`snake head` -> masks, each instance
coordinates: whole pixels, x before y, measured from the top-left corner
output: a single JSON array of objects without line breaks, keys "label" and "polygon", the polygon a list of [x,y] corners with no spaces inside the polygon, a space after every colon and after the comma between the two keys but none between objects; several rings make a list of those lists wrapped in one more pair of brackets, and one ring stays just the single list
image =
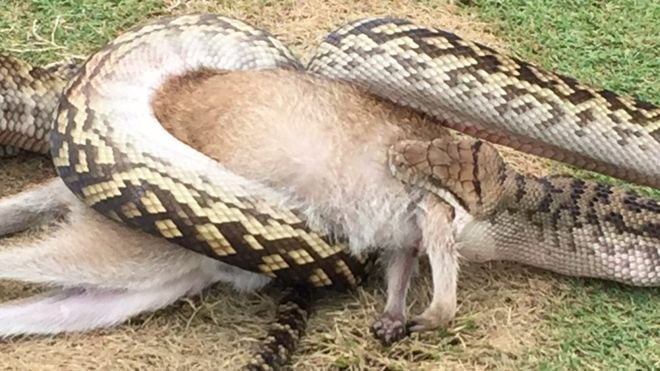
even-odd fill
[{"label": "snake head", "polygon": [[504,184],[508,166],[493,146],[482,141],[471,139],[453,140],[449,135],[431,141],[409,140],[402,140],[391,146],[388,153],[388,164],[393,175],[405,183],[425,189],[437,195],[454,206],[458,205],[477,218],[491,216],[504,195]]}]

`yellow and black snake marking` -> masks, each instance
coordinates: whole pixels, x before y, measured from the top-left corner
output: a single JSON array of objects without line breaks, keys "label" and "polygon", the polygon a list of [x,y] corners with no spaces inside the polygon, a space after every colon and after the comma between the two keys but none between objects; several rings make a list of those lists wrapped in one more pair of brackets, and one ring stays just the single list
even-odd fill
[{"label": "yellow and black snake marking", "polygon": [[[163,129],[150,108],[151,95],[167,77],[206,68],[218,70],[255,69],[304,69],[294,55],[271,34],[232,18],[205,14],[164,18],[124,33],[90,57],[65,89],[63,76],[30,66],[7,56],[0,58],[0,144],[40,152],[50,152],[60,177],[80,199],[110,218],[227,263],[272,277],[289,286],[351,286],[357,284],[366,272],[368,258],[349,254],[345,242],[310,228],[297,210],[284,207],[286,195],[234,174],[220,164],[178,141]],[[412,107],[462,132],[528,152],[654,187],[660,187],[660,109],[655,105],[587,86],[438,29],[420,26],[402,19],[370,18],[349,23],[328,34],[306,68],[312,74],[348,82],[401,105]],[[473,142],[466,148],[455,148],[458,152],[440,173],[433,175],[429,192],[449,191],[474,217],[482,233],[505,251],[500,254],[477,249],[476,254],[489,254],[578,275],[591,275],[638,285],[658,285],[658,203],[627,191],[569,178],[528,179],[498,168],[481,167],[484,147]],[[62,88],[64,93],[52,128],[49,132]]]},{"label": "yellow and black snake marking", "polygon": [[[115,219],[239,267],[275,277],[288,284],[306,282],[316,286],[355,284],[362,271],[359,261],[345,253],[344,245],[308,228],[295,211],[276,208],[281,196],[238,177],[166,134],[149,110],[144,92],[132,96],[124,80],[139,78],[122,73],[133,63],[143,63],[142,85],[155,86],[166,76],[205,67],[219,69],[302,68],[289,51],[268,33],[232,19],[209,15],[165,18],[133,30],[117,38],[91,57],[65,94],[51,139],[51,151],[58,171],[69,187],[92,207]],[[657,186],[660,148],[657,138],[657,107],[589,88],[516,60],[500,56],[489,49],[441,31],[426,28],[398,19],[368,19],[349,24],[330,34],[310,63],[310,71],[333,78],[348,79],[388,98],[445,119],[450,127],[472,123],[492,131],[521,133],[551,146],[565,145],[569,159],[589,155],[596,159],[587,168],[608,163],[610,173]],[[142,111],[134,112],[136,105],[118,104],[130,100],[144,102]],[[631,133],[627,140],[611,141],[620,133]]]},{"label": "yellow and black snake marking", "polygon": [[[131,95],[130,90],[138,79],[141,85],[156,87],[164,77],[202,68],[225,70],[279,68],[298,69],[303,68],[289,50],[269,34],[236,20],[212,15],[202,15],[162,19],[149,25],[137,28],[114,40],[90,58],[65,93],[51,138],[51,153],[59,173],[71,189],[93,208],[114,219],[230,264],[276,278],[284,284],[306,283],[313,287],[336,286],[354,286],[363,274],[365,259],[349,255],[343,243],[310,229],[296,211],[279,208],[282,196],[227,171],[219,164],[180,142],[164,131],[150,110],[147,97],[141,88],[139,94]],[[140,64],[141,68],[131,68],[131,64]]]}]

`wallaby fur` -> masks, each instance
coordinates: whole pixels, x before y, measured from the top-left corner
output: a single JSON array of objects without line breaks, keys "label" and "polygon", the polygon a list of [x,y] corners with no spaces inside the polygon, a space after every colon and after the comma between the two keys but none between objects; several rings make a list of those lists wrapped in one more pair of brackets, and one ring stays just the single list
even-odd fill
[{"label": "wallaby fur", "polygon": [[[152,98],[152,109],[165,129],[185,143],[213,158],[240,175],[287,193],[297,205],[312,226],[345,238],[354,252],[362,253],[370,249],[382,249],[387,259],[388,300],[382,317],[374,325],[376,336],[385,342],[397,341],[409,330],[420,331],[444,325],[453,317],[456,306],[456,280],[457,268],[452,229],[454,210],[435,197],[407,187],[390,175],[387,162],[387,149],[398,141],[406,139],[428,140],[449,134],[442,127],[421,115],[374,97],[347,84],[325,80],[295,71],[245,71],[227,72],[206,70],[168,79]],[[55,231],[42,240],[0,249],[0,278],[50,284],[58,287],[45,295],[0,305],[0,336],[20,334],[77,331],[116,324],[138,313],[157,309],[219,281],[231,283],[240,290],[255,290],[269,283],[269,278],[230,266],[120,225],[101,216],[77,200],[58,178],[20,194],[0,199],[0,236],[29,228],[34,225],[57,218],[61,219]],[[418,256],[425,253],[430,255],[435,290],[431,305],[407,327],[404,312],[408,282]]]}]

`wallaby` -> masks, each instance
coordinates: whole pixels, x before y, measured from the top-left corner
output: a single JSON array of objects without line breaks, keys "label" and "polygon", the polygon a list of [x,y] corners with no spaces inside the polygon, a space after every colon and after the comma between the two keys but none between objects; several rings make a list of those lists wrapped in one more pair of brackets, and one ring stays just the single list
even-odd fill
[{"label": "wallaby", "polygon": [[[311,225],[347,240],[351,249],[358,254],[376,248],[384,252],[388,298],[383,314],[373,327],[378,338],[387,343],[403,337],[408,330],[421,331],[444,325],[453,317],[456,307],[456,283],[457,265],[452,230],[454,211],[436,197],[405,185],[391,175],[387,162],[388,147],[403,139],[427,140],[448,135],[446,130],[422,115],[377,98],[349,84],[321,79],[302,72],[280,70],[260,71],[212,71],[206,70],[169,78],[152,97],[152,109],[164,127],[181,141],[219,161],[231,171],[287,193]],[[185,295],[193,294],[216,282],[229,282],[241,290],[255,290],[268,283],[270,278],[230,266],[120,225],[101,216],[77,200],[58,178],[0,201],[0,236],[15,232],[45,221],[59,220],[57,229],[42,240],[0,250],[0,278],[55,285],[60,287],[44,295],[0,305],[0,336],[19,334],[77,331],[116,324],[136,314],[165,306]],[[408,283],[419,255],[429,252],[435,289],[430,307],[407,326],[404,312]]]}]

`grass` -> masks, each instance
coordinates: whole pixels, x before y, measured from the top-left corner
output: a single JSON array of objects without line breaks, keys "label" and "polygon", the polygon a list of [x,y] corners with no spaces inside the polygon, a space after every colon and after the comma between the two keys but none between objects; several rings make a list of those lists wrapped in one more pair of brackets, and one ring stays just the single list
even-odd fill
[{"label": "grass", "polygon": [[[660,105],[660,37],[660,3],[654,1],[632,0],[601,1],[589,0],[513,0],[509,1],[493,0],[473,0],[467,9],[477,13],[483,19],[499,25],[498,33],[511,43],[513,51],[519,56],[555,71],[575,77],[581,81],[637,97]],[[629,185],[611,178],[585,171],[573,169],[572,173],[578,176],[629,187]],[[660,198],[660,190],[647,187],[631,187],[645,194]],[[557,171],[565,172],[568,167],[558,164],[553,164]]]},{"label": "grass", "polygon": [[532,60],[555,71],[573,76],[579,80],[655,102],[660,101],[660,38],[660,3],[652,1],[628,0],[602,1],[590,0],[475,0],[471,9],[478,11],[479,16],[498,25],[498,33],[511,43],[513,52],[525,59]]},{"label": "grass", "polygon": [[[498,26],[497,33],[511,44],[511,50],[523,58],[589,83],[631,95],[658,104],[660,99],[660,3],[651,1],[625,0],[610,1],[552,0],[516,0],[508,1],[485,0],[473,2],[465,9]],[[636,289],[586,280],[573,280],[571,287],[559,305],[549,311],[548,320],[555,323],[552,327],[562,329],[557,335],[561,340],[560,353],[541,363],[543,369],[660,369],[660,312],[660,289]],[[573,174],[612,183],[625,184],[604,176],[572,169]],[[634,187],[653,197],[660,198],[660,189]],[[556,171],[565,171],[565,166],[555,165]]]},{"label": "grass", "polygon": [[[436,0],[366,0],[362,1],[282,0],[192,1],[12,0],[0,2],[0,49],[39,64],[71,55],[87,55],[117,33],[157,15],[198,11],[213,11],[236,16],[274,31],[296,51],[304,55],[334,25],[365,15],[394,15],[412,18],[422,23],[453,30],[468,38],[509,51],[537,63],[590,82],[658,102],[658,52],[652,44],[659,33],[658,6],[649,1],[473,1],[474,5],[461,8]],[[456,320],[448,330],[418,335],[391,348],[382,348],[372,340],[367,328],[383,305],[382,283],[377,279],[353,294],[325,297],[315,312],[295,363],[295,369],[383,369],[394,370],[479,369],[660,369],[659,289],[633,289],[606,282],[567,278],[505,262],[482,265],[470,264],[463,266],[459,290],[460,309]],[[155,313],[146,315],[112,329],[53,337],[33,337],[0,342],[3,369],[133,369],[156,368],[179,369],[233,369],[245,359],[273,311],[272,300],[258,295],[235,295],[229,290],[219,287]],[[9,193],[52,173],[48,162],[32,156],[0,162],[0,193]],[[410,296],[411,308],[417,312],[428,300],[428,275],[421,276]],[[31,287],[0,282],[0,301],[33,292]],[[523,166],[531,166],[527,157],[520,157]]]},{"label": "grass", "polygon": [[599,282],[575,282],[567,293],[561,304],[549,312],[549,320],[555,323],[563,330],[558,334],[561,338],[560,352],[554,357],[543,363],[543,368],[556,370],[593,368],[614,370],[619,369],[657,369],[660,363],[660,317],[657,312],[659,290],[641,290]]},{"label": "grass", "polygon": [[157,0],[123,0],[115,1],[93,0],[11,0],[0,3],[0,34],[3,40],[0,49],[18,55],[32,63],[39,64],[60,59],[65,56],[74,55],[85,56],[108,40],[116,32],[127,28],[148,17],[155,16],[162,12],[162,2]]}]

